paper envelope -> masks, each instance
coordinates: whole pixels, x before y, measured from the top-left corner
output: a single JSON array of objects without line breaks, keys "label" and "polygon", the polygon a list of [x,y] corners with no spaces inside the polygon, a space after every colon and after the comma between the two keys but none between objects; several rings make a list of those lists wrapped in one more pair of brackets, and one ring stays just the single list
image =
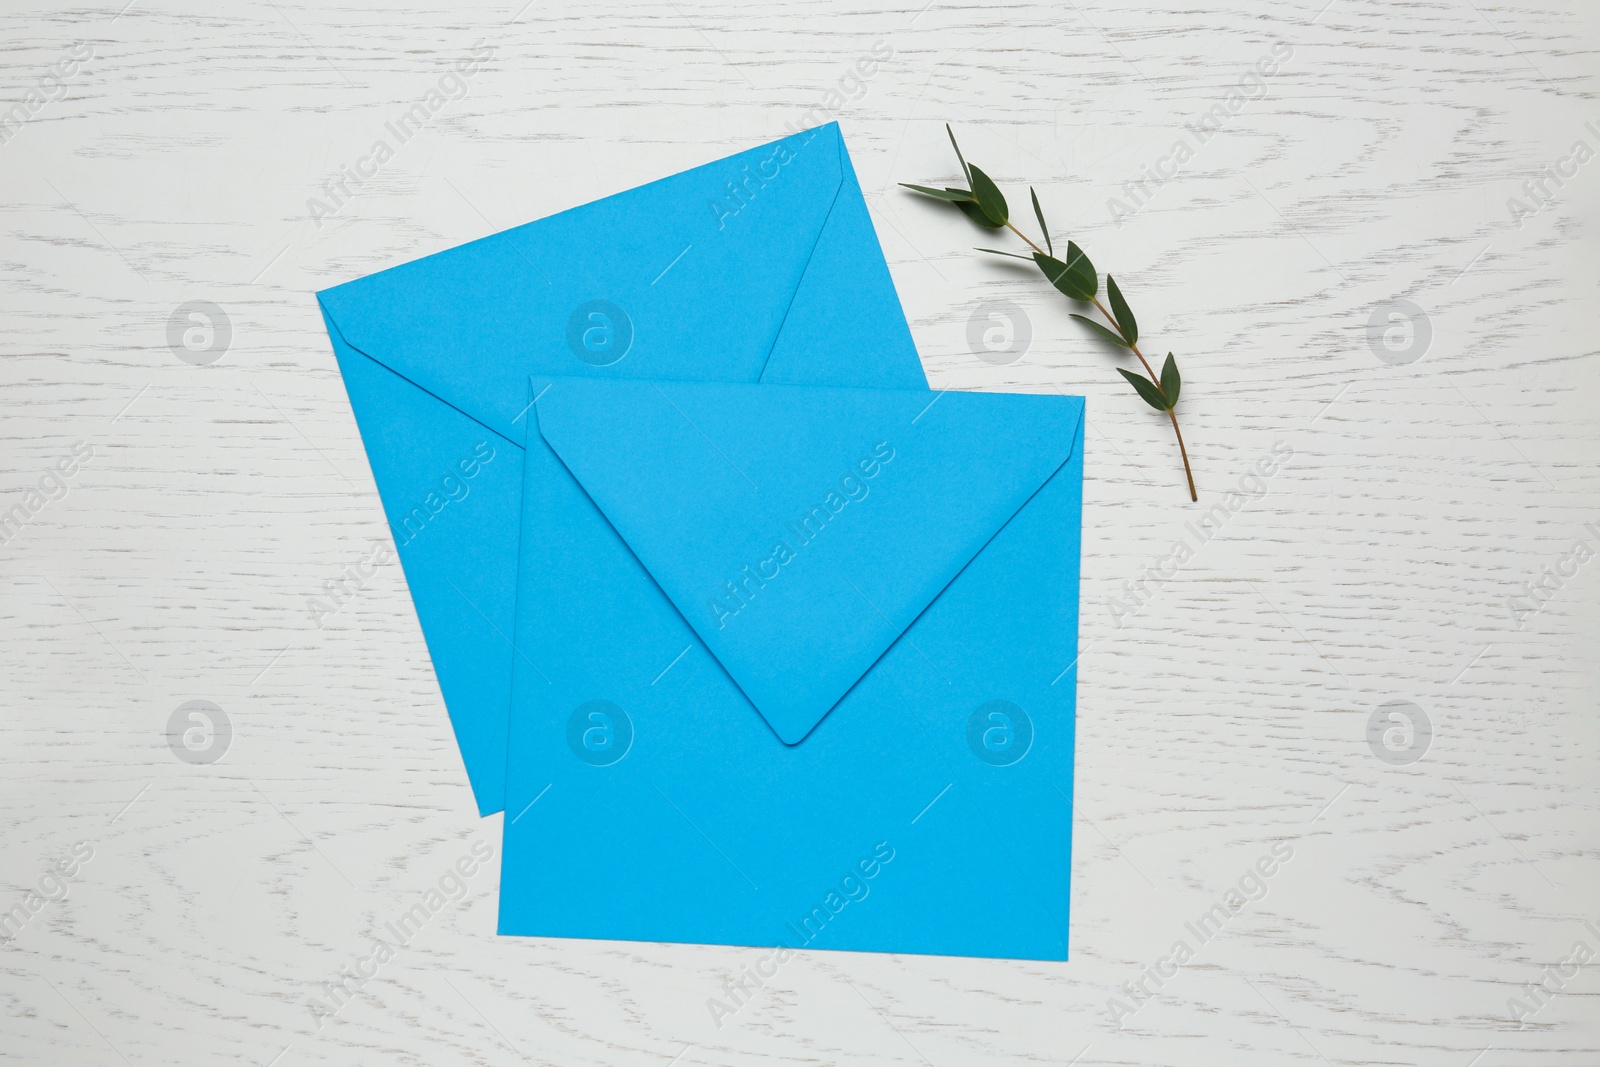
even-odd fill
[{"label": "paper envelope", "polygon": [[320,304],[481,813],[502,808],[523,472],[530,374],[819,384],[926,389],[925,379],[837,125],[831,124],[319,293]]},{"label": "paper envelope", "polygon": [[803,386],[538,378],[527,450],[499,931],[508,934],[762,946],[820,948],[1057,960],[1066,959],[1083,433],[1081,398]]}]

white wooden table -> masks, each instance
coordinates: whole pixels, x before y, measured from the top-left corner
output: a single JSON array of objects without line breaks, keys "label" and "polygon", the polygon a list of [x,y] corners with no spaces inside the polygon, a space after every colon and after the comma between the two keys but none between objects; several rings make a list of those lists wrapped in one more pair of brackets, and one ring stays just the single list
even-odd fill
[{"label": "white wooden table", "polygon": [[[825,2],[468,5],[136,2],[65,9],[19,0],[6,5],[0,156],[0,513],[23,508],[0,550],[0,910],[25,907],[0,944],[0,1060],[46,1064],[973,1064],[1399,1064],[1504,1067],[1600,1064],[1600,840],[1600,562],[1600,369],[1594,332],[1600,270],[1600,10],[1583,0],[1234,0],[1218,5],[1083,0],[874,10]],[[805,952],[719,1028],[705,1004],[758,951],[494,936],[500,817],[477,820],[399,567],[388,565],[320,628],[307,602],[389,536],[312,292],[776,137],[807,117],[840,119],[934,386],[1089,395],[1071,954],[1066,965]],[[1122,280],[1152,347],[1183,360],[1183,415],[1203,500],[1187,504],[1171,437],[1037,278],[972,253],[988,236],[894,184],[954,179],[945,120],[1021,209],[1033,183],[1056,227]],[[311,1008],[392,922],[476,846],[495,855],[454,901],[325,1020]],[[356,166],[399,114],[441,86],[447,98],[423,129],[332,204],[325,182]],[[170,747],[168,721],[192,700],[220,708],[231,730]],[[1213,936],[1190,927],[1242,883],[1246,892]],[[459,95],[442,78],[475,48],[492,50]],[[974,314],[994,345],[1029,334],[1020,356],[968,343]],[[891,54],[866,78],[855,65],[874,50]]]}]

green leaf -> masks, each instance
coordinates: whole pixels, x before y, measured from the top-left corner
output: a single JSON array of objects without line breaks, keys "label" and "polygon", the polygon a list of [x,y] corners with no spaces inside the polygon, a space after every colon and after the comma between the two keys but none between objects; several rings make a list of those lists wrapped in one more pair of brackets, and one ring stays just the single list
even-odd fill
[{"label": "green leaf", "polygon": [[1082,315],[1072,314],[1071,317],[1087,325],[1100,337],[1121,348],[1129,348],[1128,344],[1118,335],[1104,326]]},{"label": "green leaf", "polygon": [[1095,294],[1095,283],[1093,274],[1086,276],[1080,271],[1074,270],[1065,263],[1050,256],[1034,252],[1033,258],[1051,284],[1069,298],[1082,301],[1091,300]]},{"label": "green leaf", "polygon": [[1137,324],[1132,312],[1112,277],[1108,273],[1106,286],[1112,313],[1119,327],[1130,345],[1138,342]]},{"label": "green leaf", "polygon": [[1097,275],[1094,267],[1088,258],[1074,242],[1069,241],[1067,250],[1066,265],[1081,279],[1081,285],[1088,289],[1090,299],[1097,294],[1098,288]]},{"label": "green leaf", "polygon": [[948,189],[943,190],[907,183],[900,183],[902,186],[928,196],[947,201],[956,202],[969,202],[973,200],[972,194],[966,190]]},{"label": "green leaf", "polygon": [[997,229],[1005,224],[993,222],[983,211],[977,203],[969,201],[957,201],[956,206],[970,219],[977,224],[986,228]]},{"label": "green leaf", "polygon": [[947,133],[961,165],[964,175],[967,179],[970,187],[972,182],[970,170],[957,143],[949,123],[946,124]]},{"label": "green leaf", "polygon": [[994,249],[980,247],[975,249],[977,251],[1014,258],[1030,262],[1031,256]]},{"label": "green leaf", "polygon": [[1160,374],[1161,388],[1167,399],[1169,409],[1176,406],[1181,386],[1181,381],[1178,369],[1173,355],[1170,351]]},{"label": "green leaf", "polygon": [[969,165],[973,195],[984,214],[996,226],[1004,225],[1008,220],[1008,207],[1003,195],[995,183],[976,165]]},{"label": "green leaf", "polygon": [[1030,185],[1030,195],[1032,199],[1032,204],[1042,233],[1047,244],[1047,250],[1053,257],[1053,243],[1035,191]]},{"label": "green leaf", "polygon": [[1146,402],[1158,411],[1168,411],[1168,406],[1160,391],[1154,383],[1143,377],[1121,368],[1117,368],[1118,372],[1123,375]]}]

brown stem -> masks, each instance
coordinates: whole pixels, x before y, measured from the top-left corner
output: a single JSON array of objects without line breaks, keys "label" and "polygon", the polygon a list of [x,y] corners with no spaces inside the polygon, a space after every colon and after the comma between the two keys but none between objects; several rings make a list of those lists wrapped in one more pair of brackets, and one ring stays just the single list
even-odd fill
[{"label": "brown stem", "polygon": [[1047,253],[1023,233],[1012,222],[1008,221],[1004,225],[1020,238],[1033,248],[1035,252],[1041,255],[1046,255]]},{"label": "brown stem", "polygon": [[1169,408],[1167,412],[1173,426],[1183,461],[1190,491],[1192,502],[1197,502],[1198,498],[1187,452],[1174,411]]}]

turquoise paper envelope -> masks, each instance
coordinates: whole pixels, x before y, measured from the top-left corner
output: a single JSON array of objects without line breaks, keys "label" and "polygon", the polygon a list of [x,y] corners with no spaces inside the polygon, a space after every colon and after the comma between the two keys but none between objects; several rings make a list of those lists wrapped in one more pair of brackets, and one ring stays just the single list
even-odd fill
[{"label": "turquoise paper envelope", "polygon": [[926,389],[926,382],[837,125],[831,124],[319,293],[320,304],[480,811],[502,808],[515,618],[517,557],[530,374],[792,383]]},{"label": "turquoise paper envelope", "polygon": [[884,951],[1056,960],[1066,959],[1082,461],[1081,398],[803,386],[539,378],[527,450],[499,929],[503,934]]}]

